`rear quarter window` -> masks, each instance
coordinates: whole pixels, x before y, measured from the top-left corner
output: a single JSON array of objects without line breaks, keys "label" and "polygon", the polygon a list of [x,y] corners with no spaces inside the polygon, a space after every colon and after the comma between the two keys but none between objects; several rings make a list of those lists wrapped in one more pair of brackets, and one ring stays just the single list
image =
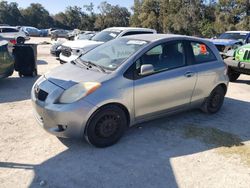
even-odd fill
[{"label": "rear quarter window", "polygon": [[194,55],[195,63],[198,64],[214,61],[218,60],[217,59],[213,52],[212,51],[208,46],[203,43],[193,42],[191,42],[191,44],[192,50]]}]

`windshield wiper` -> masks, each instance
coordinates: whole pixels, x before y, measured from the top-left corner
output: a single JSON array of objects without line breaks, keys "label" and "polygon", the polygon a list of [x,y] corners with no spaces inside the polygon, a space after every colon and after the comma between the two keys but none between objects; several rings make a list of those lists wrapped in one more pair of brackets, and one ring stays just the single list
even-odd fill
[{"label": "windshield wiper", "polygon": [[106,73],[106,70],[101,66],[94,63],[90,61],[83,61],[84,65],[85,64],[90,68],[95,67],[102,71],[102,72]]}]

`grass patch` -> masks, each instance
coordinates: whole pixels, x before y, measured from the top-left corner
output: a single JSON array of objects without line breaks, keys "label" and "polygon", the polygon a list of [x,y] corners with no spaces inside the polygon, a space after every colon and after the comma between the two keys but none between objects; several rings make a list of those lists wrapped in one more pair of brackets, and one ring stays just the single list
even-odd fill
[{"label": "grass patch", "polygon": [[192,138],[197,139],[203,142],[203,143],[210,144],[214,145],[218,147],[216,150],[219,153],[224,155],[228,157],[235,155],[239,156],[243,162],[249,165],[250,165],[250,146],[243,143],[239,136],[220,130],[216,128],[208,127],[201,127],[193,125],[189,125],[184,127],[184,134],[185,138]]}]

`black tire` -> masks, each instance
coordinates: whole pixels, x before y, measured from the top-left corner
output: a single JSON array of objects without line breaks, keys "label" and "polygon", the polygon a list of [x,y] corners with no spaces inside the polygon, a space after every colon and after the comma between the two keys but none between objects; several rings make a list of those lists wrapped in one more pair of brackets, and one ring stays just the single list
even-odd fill
[{"label": "black tire", "polygon": [[240,75],[241,74],[234,71],[230,68],[228,70],[228,75],[230,83],[231,82],[235,82],[239,77]]},{"label": "black tire", "polygon": [[25,38],[22,37],[18,37],[17,40],[17,44],[24,44],[25,42]]},{"label": "black tire", "polygon": [[36,77],[38,74],[37,69],[35,69],[32,74],[32,77]]},{"label": "black tire", "polygon": [[111,105],[102,108],[96,112],[91,117],[86,127],[84,135],[86,140],[92,145],[96,147],[102,148],[110,146],[118,142],[124,133],[127,127],[127,119],[125,114],[123,110],[117,106],[113,105]]},{"label": "black tire", "polygon": [[23,73],[25,74],[18,72],[18,74],[20,78],[25,77],[36,77],[38,75],[37,70],[36,68],[32,73],[25,73],[27,74]]},{"label": "black tire", "polygon": [[24,75],[19,72],[18,73],[18,74],[20,78],[24,77]]},{"label": "black tire", "polygon": [[206,113],[211,114],[217,113],[221,108],[223,104],[226,92],[225,91],[221,86],[217,86],[211,93],[208,98],[207,98],[202,106],[201,110]]}]

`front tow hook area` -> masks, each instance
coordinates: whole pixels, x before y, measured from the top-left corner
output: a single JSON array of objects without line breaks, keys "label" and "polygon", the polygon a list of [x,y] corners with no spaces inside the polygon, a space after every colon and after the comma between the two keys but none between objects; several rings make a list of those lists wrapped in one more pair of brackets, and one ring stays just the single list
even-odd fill
[{"label": "front tow hook area", "polygon": [[66,131],[66,129],[69,127],[66,125],[57,125],[57,127],[49,129],[53,132],[58,132],[58,133]]}]

